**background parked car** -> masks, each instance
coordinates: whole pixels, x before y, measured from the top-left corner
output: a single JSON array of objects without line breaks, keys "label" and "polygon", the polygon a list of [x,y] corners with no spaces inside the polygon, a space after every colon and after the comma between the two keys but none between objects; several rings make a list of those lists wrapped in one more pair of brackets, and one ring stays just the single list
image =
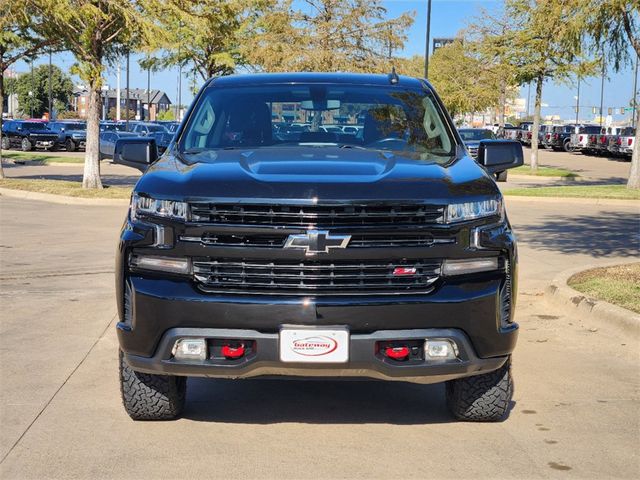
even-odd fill
[{"label": "background parked car", "polygon": [[[495,140],[496,136],[491,129],[473,128],[469,128],[465,129],[459,129],[458,131],[471,156],[475,159],[477,159],[479,145],[481,140]],[[502,171],[495,174],[496,180],[499,182],[507,182],[507,171]]]},{"label": "background parked car", "polygon": [[615,139],[615,150],[611,150],[615,155],[624,157],[630,161],[632,156],[635,140],[635,136],[636,130],[632,127],[625,127]]},{"label": "background parked car", "polygon": [[558,126],[554,127],[548,140],[548,146],[555,151],[563,150],[567,152],[572,152],[571,141],[571,135],[577,131],[578,126],[574,124],[568,124],[566,125]]},{"label": "background parked car", "polygon": [[584,153],[589,153],[589,137],[597,135],[600,133],[601,129],[598,125],[584,125],[577,128],[577,132],[571,134],[570,139],[571,147],[574,152],[581,151]]},{"label": "background parked car", "polygon": [[134,137],[138,135],[128,132],[117,130],[104,130],[100,133],[99,142],[99,156],[100,160],[107,159],[112,159],[114,152],[115,144],[118,139],[126,137]]},{"label": "background parked car", "polygon": [[73,122],[69,121],[55,121],[48,124],[48,128],[58,134],[57,146],[64,147],[67,151],[72,152],[85,147],[86,139],[86,123],[77,121]]},{"label": "background parked car", "polygon": [[30,151],[35,148],[54,149],[58,140],[58,134],[48,129],[45,122],[37,122],[16,120],[4,121],[1,136],[1,144],[3,149],[19,148],[23,151]]}]

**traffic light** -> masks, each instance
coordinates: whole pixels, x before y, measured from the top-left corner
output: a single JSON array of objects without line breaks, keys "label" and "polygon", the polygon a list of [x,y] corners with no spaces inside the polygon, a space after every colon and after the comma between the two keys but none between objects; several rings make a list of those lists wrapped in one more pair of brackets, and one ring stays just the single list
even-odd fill
[{"label": "traffic light", "polygon": [[620,115],[624,115],[625,113],[625,107],[621,107],[620,110]]},{"label": "traffic light", "polygon": [[608,115],[612,115],[613,113],[613,108],[609,107],[608,110]]}]

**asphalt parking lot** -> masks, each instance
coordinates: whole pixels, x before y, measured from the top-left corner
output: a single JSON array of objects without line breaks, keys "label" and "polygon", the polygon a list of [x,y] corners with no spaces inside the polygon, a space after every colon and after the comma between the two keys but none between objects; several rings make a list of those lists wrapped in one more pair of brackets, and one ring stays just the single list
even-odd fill
[{"label": "asphalt parking lot", "polygon": [[521,324],[519,344],[514,357],[515,398],[508,420],[495,424],[456,423],[445,409],[443,387],[379,382],[224,381],[191,379],[184,418],[168,423],[132,423],[120,405],[117,375],[113,267],[114,250],[125,207],[69,206],[0,197],[0,292],[3,308],[0,336],[0,425],[0,477],[5,478],[185,478],[201,477],[248,478],[436,478],[637,478],[640,468],[639,442],[640,420],[640,345],[614,328],[556,312],[540,294],[554,273],[578,265],[638,259],[640,211],[636,205],[537,201],[533,199],[507,199],[509,214],[520,240],[520,287],[516,320]]}]

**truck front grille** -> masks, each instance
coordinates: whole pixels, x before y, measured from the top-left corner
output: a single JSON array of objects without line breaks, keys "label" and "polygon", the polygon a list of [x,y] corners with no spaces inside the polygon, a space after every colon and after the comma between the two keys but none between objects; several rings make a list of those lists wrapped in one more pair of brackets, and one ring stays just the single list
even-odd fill
[{"label": "truck front grille", "polygon": [[193,277],[203,291],[229,293],[301,295],[352,295],[378,293],[419,293],[431,291],[440,274],[441,262],[432,260],[424,261],[416,260],[392,262],[386,262],[378,260],[365,260],[357,262],[324,261],[320,260],[287,261],[193,258]]},{"label": "truck front grille", "polygon": [[241,204],[190,203],[190,221],[200,223],[231,224],[243,225],[312,226],[325,226],[391,225],[406,224],[417,225],[443,223],[443,206],[417,205],[284,205]]},{"label": "truck front grille", "polygon": [[[428,233],[422,234],[388,234],[381,234],[353,235],[347,246],[349,248],[380,248],[403,247],[428,247],[438,244],[456,244],[456,236],[447,235],[435,236]],[[235,247],[282,248],[287,240],[288,235],[284,234],[229,234],[205,233],[199,236],[180,235],[181,242],[199,243],[205,246],[228,247]]]}]

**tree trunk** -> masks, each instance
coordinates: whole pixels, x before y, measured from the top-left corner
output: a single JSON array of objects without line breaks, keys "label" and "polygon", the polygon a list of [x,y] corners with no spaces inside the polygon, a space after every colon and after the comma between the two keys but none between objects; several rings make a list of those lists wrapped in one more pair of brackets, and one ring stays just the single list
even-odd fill
[{"label": "tree trunk", "polygon": [[506,93],[506,85],[504,80],[502,80],[500,90],[500,100],[499,98],[500,103],[499,122],[498,122],[500,127],[504,127],[505,121],[505,115]]},{"label": "tree trunk", "polygon": [[636,113],[634,149],[633,148],[631,167],[630,173],[627,185],[627,188],[632,189],[640,189],[640,109],[637,109]]},{"label": "tree trunk", "polygon": [[[2,126],[3,122],[2,119],[2,115],[4,107],[4,79],[2,67],[0,67],[0,133],[2,130]],[[0,179],[6,178],[5,177],[2,162],[2,149],[0,143]],[[1,138],[1,132],[0,134],[0,140]]]},{"label": "tree trunk", "polygon": [[541,103],[542,91],[543,77],[539,76],[537,79],[533,126],[532,131],[531,145],[530,162],[531,170],[537,170],[538,166],[538,135],[540,123],[541,111]]},{"label": "tree trunk", "polygon": [[92,82],[89,87],[89,100],[87,120],[85,158],[83,180],[83,188],[94,188],[101,189],[102,185],[100,175],[99,150],[99,127],[101,107],[101,98],[97,82]]}]

